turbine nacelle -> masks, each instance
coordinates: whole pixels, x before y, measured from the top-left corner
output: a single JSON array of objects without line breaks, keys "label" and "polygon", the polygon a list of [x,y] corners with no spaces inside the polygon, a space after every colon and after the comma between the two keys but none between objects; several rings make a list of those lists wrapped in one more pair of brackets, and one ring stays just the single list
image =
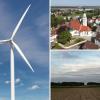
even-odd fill
[{"label": "turbine nacelle", "polygon": [[0,44],[8,44],[12,47],[10,48],[15,48],[21,56],[25,62],[26,62],[30,69],[34,72],[34,71],[31,65],[27,59],[22,51],[19,47],[13,40],[14,39],[9,39],[7,40],[0,40]]},{"label": "turbine nacelle", "polygon": [[9,39],[5,40],[0,40],[0,44],[8,44],[13,45],[13,41],[14,43],[13,39]]}]

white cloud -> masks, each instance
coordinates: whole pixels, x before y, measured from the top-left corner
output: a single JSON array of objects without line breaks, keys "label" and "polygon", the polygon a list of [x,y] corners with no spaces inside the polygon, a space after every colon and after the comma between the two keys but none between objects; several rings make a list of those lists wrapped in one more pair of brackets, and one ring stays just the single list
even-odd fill
[{"label": "white cloud", "polygon": [[55,51],[51,57],[52,60],[51,61],[51,77],[53,81],[57,80],[58,81],[64,81],[62,80],[69,81],[67,80],[72,81],[74,80],[72,79],[76,80],[74,79],[78,79],[79,82],[81,79],[82,78],[89,78],[93,76],[100,76],[100,60],[99,62],[100,57],[99,52],[86,52],[80,51],[79,53],[85,53],[83,54],[79,54],[77,53],[79,52],[73,53],[73,50],[71,55],[68,55],[69,52],[61,52],[59,56],[59,52],[57,52],[57,55]]},{"label": "white cloud", "polygon": [[49,81],[47,80],[42,80],[44,79],[40,80],[39,80],[33,83],[34,84],[38,84],[40,88],[41,86],[41,89],[48,89]]},{"label": "white cloud", "polygon": [[27,89],[31,90],[35,90],[41,88],[37,85],[33,85]]},{"label": "white cloud", "polygon": [[17,84],[21,82],[21,80],[22,79],[18,78],[15,80],[15,84]]},{"label": "white cloud", "polygon": [[[15,84],[19,84],[19,82],[21,86],[22,85],[21,80],[20,78],[16,78],[15,80]],[[6,80],[5,83],[6,84],[10,84],[10,81]]]},{"label": "white cloud", "polygon": [[5,84],[9,84],[11,82],[7,80],[6,82],[5,80]]},{"label": "white cloud", "polygon": [[[84,71],[86,72],[87,71],[88,74],[96,73],[97,72],[97,70],[94,69],[98,69],[98,71],[100,71],[100,64],[99,63],[96,63],[95,62],[90,64],[91,63],[77,64],[75,65],[75,64],[68,64],[66,63],[66,64],[62,64],[62,65],[60,65],[60,66],[58,65],[58,66],[54,66],[51,68],[51,76],[53,79],[54,77],[63,77],[69,75],[69,73],[72,73],[72,76],[74,72],[78,73],[78,75],[79,75],[85,72]],[[90,71],[91,68],[91,71]],[[59,66],[59,67],[58,67]],[[81,72],[81,73],[80,72]]]},{"label": "white cloud", "polygon": [[67,69],[67,73],[69,70],[69,72],[74,70],[78,71],[83,69],[87,69],[91,68],[89,69],[94,68],[100,68],[100,63],[84,63],[80,64],[75,64],[77,65],[71,64],[63,64],[62,68],[61,66],[62,71],[66,71]]}]

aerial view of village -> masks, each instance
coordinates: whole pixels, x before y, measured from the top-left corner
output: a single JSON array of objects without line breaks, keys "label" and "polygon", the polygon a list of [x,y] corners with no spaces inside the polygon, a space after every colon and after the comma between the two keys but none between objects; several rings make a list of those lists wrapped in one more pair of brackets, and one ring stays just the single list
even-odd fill
[{"label": "aerial view of village", "polygon": [[52,6],[51,9],[51,25],[50,32],[51,30],[50,39],[51,49],[99,49],[100,47],[100,6]]}]

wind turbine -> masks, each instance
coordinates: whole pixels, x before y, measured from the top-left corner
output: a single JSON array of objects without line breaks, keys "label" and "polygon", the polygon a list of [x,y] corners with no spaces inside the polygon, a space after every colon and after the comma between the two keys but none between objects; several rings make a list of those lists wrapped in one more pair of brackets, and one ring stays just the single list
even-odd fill
[{"label": "wind turbine", "polygon": [[25,11],[19,21],[14,30],[10,39],[4,40],[0,40],[0,44],[6,44],[10,45],[11,49],[10,52],[10,61],[11,65],[10,63],[11,71],[11,100],[15,100],[15,79],[14,66],[14,47],[16,49],[26,63],[33,72],[34,72],[34,71],[31,65],[25,56],[22,51],[19,47],[14,41],[13,38],[14,40],[15,35],[17,32],[21,24],[29,9],[31,5],[32,4],[30,4]]}]

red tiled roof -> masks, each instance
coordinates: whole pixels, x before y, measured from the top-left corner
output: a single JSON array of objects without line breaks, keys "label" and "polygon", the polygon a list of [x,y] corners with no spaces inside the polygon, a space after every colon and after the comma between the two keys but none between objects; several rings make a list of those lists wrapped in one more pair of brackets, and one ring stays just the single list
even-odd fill
[{"label": "red tiled roof", "polygon": [[76,30],[79,30],[80,26],[80,24],[78,20],[71,20],[69,24],[69,27]]},{"label": "red tiled roof", "polygon": [[69,22],[69,27],[75,30],[78,30],[82,32],[85,31],[91,31],[91,28],[89,26],[85,26],[81,25],[79,21],[77,20],[71,20],[70,24]]},{"label": "red tiled roof", "polygon": [[89,26],[85,26],[81,25],[79,30],[80,32],[87,31],[91,31],[91,28]]}]

